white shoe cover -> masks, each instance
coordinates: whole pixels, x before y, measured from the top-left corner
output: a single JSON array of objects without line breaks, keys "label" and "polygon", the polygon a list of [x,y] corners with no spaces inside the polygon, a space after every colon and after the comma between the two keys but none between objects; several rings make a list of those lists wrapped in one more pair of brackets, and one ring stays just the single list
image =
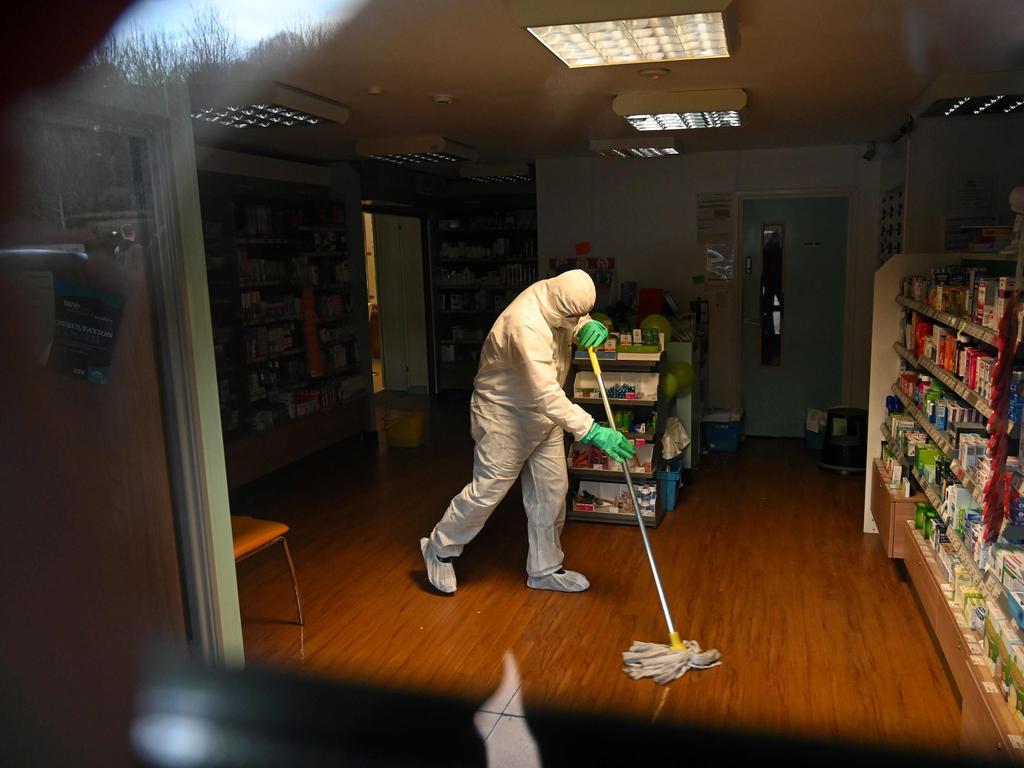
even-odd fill
[{"label": "white shoe cover", "polygon": [[440,592],[448,594],[456,592],[457,584],[454,569],[451,563],[446,563],[439,560],[431,546],[428,538],[422,538],[420,542],[428,579],[433,586]]},{"label": "white shoe cover", "polygon": [[534,589],[542,589],[565,592],[581,592],[587,590],[591,584],[582,573],[563,570],[541,577],[528,577],[527,586]]}]

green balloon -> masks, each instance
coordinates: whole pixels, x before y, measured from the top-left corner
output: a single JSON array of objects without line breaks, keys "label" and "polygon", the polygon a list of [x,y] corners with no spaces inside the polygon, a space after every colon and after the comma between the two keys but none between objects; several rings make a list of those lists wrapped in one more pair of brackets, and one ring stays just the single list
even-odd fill
[{"label": "green balloon", "polygon": [[670,372],[666,372],[661,377],[661,387],[664,397],[670,398],[676,395],[678,391],[678,385],[676,377]]},{"label": "green balloon", "polygon": [[665,342],[668,343],[671,339],[673,331],[672,327],[668,319],[659,314],[652,314],[644,318],[641,324],[641,329],[645,329],[654,328],[664,335]]},{"label": "green balloon", "polygon": [[691,386],[695,377],[695,373],[691,364],[683,361],[671,362],[667,367],[667,371],[672,374],[676,381],[678,388],[678,392],[685,393]]},{"label": "green balloon", "polygon": [[601,312],[592,312],[590,315],[591,319],[599,322],[605,325],[609,330],[613,330],[613,322],[610,316]]}]

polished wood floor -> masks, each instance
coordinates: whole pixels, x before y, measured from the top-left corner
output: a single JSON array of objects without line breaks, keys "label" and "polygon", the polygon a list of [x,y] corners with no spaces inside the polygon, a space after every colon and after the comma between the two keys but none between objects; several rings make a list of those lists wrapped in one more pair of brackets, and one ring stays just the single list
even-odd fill
[{"label": "polished wood floor", "polygon": [[514,653],[522,674],[524,703],[610,712],[650,720],[691,720],[724,726],[949,751],[956,750],[959,709],[911,591],[873,536],[861,534],[863,478],[822,473],[798,441],[747,440],[739,453],[709,455],[677,506],[651,538],[681,634],[722,651],[724,666],[689,675],[667,687],[631,680],[620,671],[620,654],[633,639],[665,642],[663,620],[635,528],[570,522],[562,535],[567,567],[584,571],[593,585],[587,593],[572,595],[533,591],[525,587],[526,530],[517,488],[457,562],[459,589],[453,597],[436,595],[426,583],[418,544],[469,476],[471,451],[466,404],[453,403],[433,413],[428,447],[388,452],[364,445],[342,446],[247,489],[235,501],[235,510],[288,523],[307,626],[293,625],[294,605],[284,558],[273,549],[238,566],[247,657],[251,661],[299,667],[314,674],[484,698],[499,685],[505,651]]}]

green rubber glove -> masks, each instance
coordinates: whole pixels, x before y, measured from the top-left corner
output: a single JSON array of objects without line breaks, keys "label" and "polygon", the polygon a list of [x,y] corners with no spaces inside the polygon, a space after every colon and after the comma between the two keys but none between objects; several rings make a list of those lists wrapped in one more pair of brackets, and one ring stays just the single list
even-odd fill
[{"label": "green rubber glove", "polygon": [[609,333],[607,327],[602,323],[594,320],[590,320],[581,328],[577,335],[578,342],[581,347],[586,348],[597,347],[603,344],[607,338]]},{"label": "green rubber glove", "polygon": [[636,454],[635,448],[623,434],[615,430],[594,423],[587,435],[580,441],[585,444],[593,444],[600,448],[616,461],[623,462],[633,458]]}]

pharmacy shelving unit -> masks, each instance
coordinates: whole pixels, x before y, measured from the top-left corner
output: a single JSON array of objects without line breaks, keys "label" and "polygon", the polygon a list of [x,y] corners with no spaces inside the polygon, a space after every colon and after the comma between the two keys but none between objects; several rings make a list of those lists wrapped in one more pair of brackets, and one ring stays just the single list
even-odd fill
[{"label": "pharmacy shelving unit", "polygon": [[[362,275],[361,267],[350,274],[347,219],[343,205],[326,199],[296,199],[244,194],[228,196],[210,191],[203,201],[208,277],[229,486],[236,487],[367,428],[369,405],[365,384],[367,377],[355,329],[353,278]],[[279,335],[283,343],[254,352],[253,339]],[[317,405],[307,401],[312,395],[320,398]]]},{"label": "pharmacy shelving unit", "polygon": [[[643,437],[645,442],[653,445],[651,472],[630,471],[635,485],[655,483],[660,464],[660,440],[667,418],[675,414],[675,395],[669,397],[662,391],[661,384],[666,365],[665,353],[656,360],[601,360],[600,365],[607,384],[616,373],[637,373],[658,374],[658,393],[656,399],[609,399],[612,408],[626,408],[647,415],[648,425],[652,416],[657,415],[655,432],[634,433],[629,436],[633,438]],[[625,484],[621,470],[599,470],[572,467],[567,454],[567,468],[570,484],[567,502],[567,519],[571,521],[599,522],[628,525],[637,525],[634,512],[575,510],[573,501],[581,480]],[[586,409],[598,421],[604,423],[606,418],[602,400],[598,398],[573,398],[575,378],[580,373],[591,373],[590,359],[577,356],[573,359],[566,387],[567,393],[573,401]],[[658,528],[668,511],[659,492],[653,517],[644,517],[647,527]],[[571,451],[572,439],[567,442],[567,452]]]},{"label": "pharmacy shelving unit", "polygon": [[[904,564],[962,702],[961,747],[973,754],[996,756],[1024,762],[1024,733],[1002,698],[983,649],[976,636],[951,604],[952,590],[937,563],[934,551],[910,520],[875,520],[872,508],[871,482],[876,480],[871,472],[865,488],[865,531],[872,532],[890,530],[904,539],[900,549]],[[882,438],[901,462],[908,466],[928,501],[937,509],[944,507],[938,489],[899,452],[884,424],[886,396],[895,395],[905,410],[945,455],[960,483],[981,506],[983,489],[981,483],[959,463],[952,436],[938,429],[899,386],[898,374],[902,365],[925,371],[942,382],[945,388],[987,417],[992,413],[988,402],[964,382],[929,359],[917,356],[899,341],[892,343],[902,314],[909,308],[985,344],[994,344],[994,331],[898,294],[901,278],[910,274],[927,274],[932,268],[957,264],[964,260],[961,254],[897,254],[876,271],[872,329],[873,333],[869,415],[871,421],[882,425]],[[1006,589],[990,570],[982,570],[952,525],[946,533],[960,560],[970,569],[971,582],[1006,616],[1010,615]],[[880,441],[874,444],[875,457],[881,446]]]},{"label": "pharmacy shelving unit", "polygon": [[429,220],[432,333],[434,341],[435,389],[440,392],[471,389],[484,339],[491,326],[502,310],[527,286],[538,279],[536,205],[534,196],[515,195],[450,202]]}]

